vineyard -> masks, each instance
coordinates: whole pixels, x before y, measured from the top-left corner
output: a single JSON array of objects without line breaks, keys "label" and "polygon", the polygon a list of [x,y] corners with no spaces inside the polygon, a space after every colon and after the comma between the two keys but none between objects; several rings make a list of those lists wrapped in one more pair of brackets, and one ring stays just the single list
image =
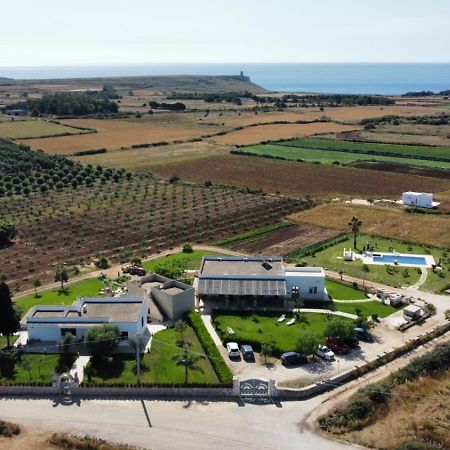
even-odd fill
[{"label": "vineyard", "polygon": [[13,245],[0,250],[0,271],[6,273],[14,290],[20,291],[31,287],[36,277],[43,281],[52,281],[56,264],[63,263],[70,265],[87,265],[100,255],[104,255],[113,262],[127,261],[131,256],[144,256],[164,250],[188,241],[194,243],[209,243],[228,236],[278,222],[287,215],[310,206],[310,202],[304,200],[249,192],[244,189],[209,187],[198,185],[161,182],[146,176],[136,176],[130,179],[123,178],[116,183],[112,181],[78,189],[33,194],[28,197],[0,198],[0,208],[3,217],[13,220],[17,224],[18,234]]}]

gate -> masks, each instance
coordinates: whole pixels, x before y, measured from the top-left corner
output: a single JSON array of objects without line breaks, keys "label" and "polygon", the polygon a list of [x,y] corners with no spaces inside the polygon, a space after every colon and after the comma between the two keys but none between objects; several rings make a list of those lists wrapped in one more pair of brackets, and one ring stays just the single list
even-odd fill
[{"label": "gate", "polygon": [[247,380],[241,381],[239,386],[240,390],[240,395],[242,398],[253,399],[269,399],[270,397],[269,381],[262,380],[256,379],[251,379]]}]

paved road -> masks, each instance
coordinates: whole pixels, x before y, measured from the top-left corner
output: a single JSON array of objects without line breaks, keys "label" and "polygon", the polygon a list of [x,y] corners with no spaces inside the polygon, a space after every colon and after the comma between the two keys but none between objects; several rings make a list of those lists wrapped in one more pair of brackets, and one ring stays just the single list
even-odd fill
[{"label": "paved road", "polygon": [[304,424],[308,416],[321,402],[320,397],[303,402],[286,402],[281,405],[255,405],[247,404],[241,406],[233,402],[199,402],[118,400],[83,400],[78,404],[62,405],[48,400],[0,399],[0,418],[8,420],[26,423],[36,428],[66,431],[92,435],[114,441],[127,443],[157,450],[189,449],[201,449],[228,450],[233,449],[288,450],[292,449],[313,450],[348,450],[351,446],[326,439],[314,433]]}]

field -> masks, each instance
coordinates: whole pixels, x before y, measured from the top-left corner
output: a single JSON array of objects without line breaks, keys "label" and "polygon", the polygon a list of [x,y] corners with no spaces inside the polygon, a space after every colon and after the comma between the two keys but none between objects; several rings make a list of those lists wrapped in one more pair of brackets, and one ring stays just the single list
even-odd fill
[{"label": "field", "polygon": [[329,204],[293,215],[289,218],[302,224],[306,223],[342,231],[349,232],[348,221],[355,214],[362,222],[362,232],[381,236],[389,238],[409,241],[421,244],[450,247],[450,216],[444,216],[406,213],[404,208],[371,206],[336,204]]},{"label": "field", "polygon": [[88,265],[101,253],[114,262],[127,260],[134,255],[144,257],[186,242],[199,243],[213,242],[219,238],[246,231],[256,226],[278,222],[287,215],[305,208],[308,203],[300,199],[246,193],[233,189],[156,182],[150,178],[134,178],[117,183],[107,183],[81,190],[34,194],[27,198],[0,198],[1,214],[15,221],[18,227],[18,235],[13,245],[0,250],[0,268],[7,274],[11,286],[16,292],[31,287],[33,279],[40,278],[43,282],[52,281],[56,264],[65,262],[69,265]]},{"label": "field", "polygon": [[[315,149],[292,146],[267,144],[265,145],[256,145],[245,147],[241,151],[259,156],[270,156],[295,161],[318,162],[322,164],[340,164],[345,165],[360,161],[368,160],[373,161],[380,161],[388,163],[406,164],[410,164],[427,167],[450,169],[450,162],[433,161],[417,159],[410,159],[402,157],[391,157],[387,156],[339,151]],[[449,148],[448,156],[450,161],[450,150]]]},{"label": "field", "polygon": [[335,303],[336,310],[339,311],[357,315],[358,313],[365,317],[369,317],[376,314],[380,318],[384,318],[398,311],[398,309],[388,305],[383,304],[375,299],[374,301],[357,303]]},{"label": "field", "polygon": [[[177,366],[173,358],[182,354],[183,350],[176,345],[181,335],[172,328],[158,332],[152,339],[151,353],[144,353],[141,364],[141,383],[172,384],[184,384],[184,366]],[[96,366],[90,361],[85,371],[86,375],[85,382],[99,384],[136,384],[135,359],[133,355],[117,355],[106,362]],[[218,379],[209,361],[206,357],[194,330],[188,326],[184,333],[184,339],[191,344],[190,351],[195,354],[204,356],[196,363],[202,371],[189,371],[188,378],[188,383],[197,383],[218,384]]]},{"label": "field", "polygon": [[213,137],[214,141],[220,144],[239,145],[246,145],[258,143],[268,140],[275,140],[283,138],[287,138],[304,136],[308,136],[316,134],[334,132],[340,132],[358,129],[361,127],[354,125],[342,125],[329,122],[316,122],[305,124],[279,124],[261,125],[242,129],[242,130],[233,131],[221,136]]},{"label": "field", "polygon": [[[385,131],[381,128],[375,132],[359,132],[358,135],[359,139],[374,142],[400,144],[417,145],[415,144],[433,146],[450,147],[450,139],[446,136],[450,136],[450,131],[448,126],[440,126],[442,129],[442,133],[446,132],[448,134],[444,136],[431,134],[435,130],[429,130],[430,134],[417,134],[410,132],[401,133],[400,131]],[[418,125],[407,125],[411,128]]]},{"label": "field", "polygon": [[80,135],[26,140],[25,144],[52,154],[69,155],[78,151],[103,148],[110,149],[117,149],[145,143],[169,142],[179,140],[187,140],[220,131],[220,127],[206,126],[194,122],[184,123],[171,122],[167,117],[168,122],[153,122],[149,120],[135,121],[130,121],[118,119],[79,119],[61,120],[65,125],[93,128],[98,132]]},{"label": "field", "polygon": [[83,130],[50,122],[49,121],[36,119],[32,120],[16,120],[12,121],[12,120],[0,122],[0,138],[13,139],[19,139],[40,137],[47,136],[72,134],[76,135],[88,132]]},{"label": "field", "polygon": [[[20,383],[39,382],[51,383],[53,373],[59,361],[59,354],[22,354],[20,357],[20,361],[15,364],[12,376],[11,377],[2,361],[0,367],[0,384],[7,383]],[[25,364],[29,364],[30,368],[29,371]]]},{"label": "field", "polygon": [[153,168],[155,172],[164,177],[169,177],[175,173],[183,179],[202,183],[208,179],[216,183],[262,189],[266,192],[279,192],[287,195],[300,196],[310,195],[314,197],[328,197],[336,195],[395,198],[399,198],[402,192],[409,190],[425,192],[438,192],[450,189],[450,181],[403,174],[380,173],[376,171],[302,163],[296,163],[244,156],[227,155],[207,158],[193,162],[171,163]]},{"label": "field", "polygon": [[84,164],[103,165],[116,168],[122,168],[136,172],[146,172],[151,171],[153,167],[166,164],[172,162],[194,161],[202,158],[229,153],[231,147],[216,144],[212,142],[202,141],[195,142],[154,146],[148,148],[111,150],[106,153],[76,157],[71,158]]},{"label": "field", "polygon": [[331,237],[339,233],[334,230],[307,224],[296,224],[288,227],[280,228],[258,236],[246,239],[242,239],[224,245],[225,248],[229,248],[244,253],[256,255],[279,255],[284,256],[298,249]]},{"label": "field", "polygon": [[[337,282],[332,280],[326,279],[326,288],[329,295],[332,299],[341,300],[361,300],[366,298],[365,291],[351,287]],[[339,306],[339,304],[336,305]]]}]

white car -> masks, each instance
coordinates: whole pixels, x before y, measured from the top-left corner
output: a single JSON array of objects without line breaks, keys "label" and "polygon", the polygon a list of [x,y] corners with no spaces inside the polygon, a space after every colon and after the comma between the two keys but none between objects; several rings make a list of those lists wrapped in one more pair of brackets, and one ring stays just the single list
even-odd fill
[{"label": "white car", "polygon": [[240,358],[240,352],[238,344],[234,342],[230,342],[226,344],[227,351],[230,358]]},{"label": "white car", "polygon": [[316,353],[317,356],[326,360],[330,360],[334,359],[334,355],[335,356],[333,351],[327,347],[323,345],[320,345],[317,350]]}]

